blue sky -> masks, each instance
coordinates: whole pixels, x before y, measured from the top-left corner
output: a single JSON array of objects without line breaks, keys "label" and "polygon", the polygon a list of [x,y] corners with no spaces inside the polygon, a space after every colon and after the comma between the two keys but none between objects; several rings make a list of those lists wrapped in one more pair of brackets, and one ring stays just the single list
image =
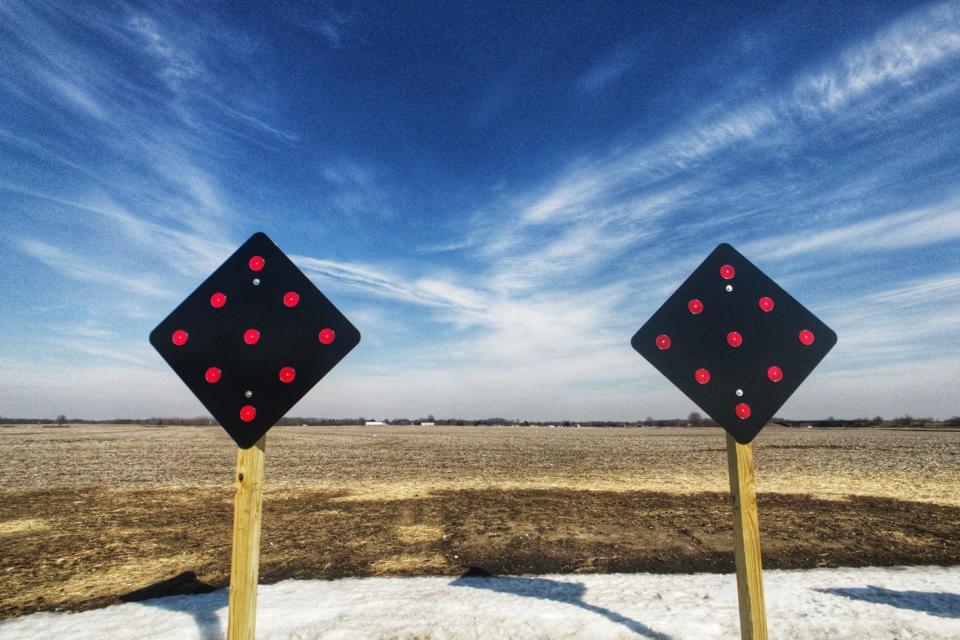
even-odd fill
[{"label": "blue sky", "polygon": [[267,232],[363,332],[362,344],[293,410],[294,415],[387,417],[424,415],[534,419],[636,419],[685,415],[696,408],[629,347],[629,337],[716,244],[730,242],[836,330],[841,342],[779,414],[788,417],[960,414],[960,31],[960,3],[739,3],[735,8],[674,3],[359,3],[182,4],[48,3],[0,3],[0,332],[0,415],[87,417],[202,415],[204,410],[147,344],[148,331],[255,230]]}]

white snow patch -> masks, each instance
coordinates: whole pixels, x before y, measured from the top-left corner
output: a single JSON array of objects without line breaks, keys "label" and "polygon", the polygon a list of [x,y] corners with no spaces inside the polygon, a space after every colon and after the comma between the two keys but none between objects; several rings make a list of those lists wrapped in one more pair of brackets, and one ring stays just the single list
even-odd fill
[{"label": "white snow patch", "polygon": [[[403,638],[409,639],[588,638],[604,639],[629,638],[685,639],[730,638],[739,637],[735,578],[731,575],[588,574],[487,578],[371,578],[330,581],[287,581],[259,588],[258,639],[324,639]],[[786,639],[960,639],[960,567],[906,567],[902,568],[829,569],[764,572],[770,637]],[[70,638],[75,639],[224,638],[227,613],[225,590],[203,595],[169,597],[78,613],[36,613],[0,623],[0,639]]]}]

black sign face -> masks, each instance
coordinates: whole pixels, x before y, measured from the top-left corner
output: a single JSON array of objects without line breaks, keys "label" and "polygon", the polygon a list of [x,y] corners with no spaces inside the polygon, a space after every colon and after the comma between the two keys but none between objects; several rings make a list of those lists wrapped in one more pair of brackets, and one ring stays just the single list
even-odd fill
[{"label": "black sign face", "polygon": [[750,442],[836,343],[836,334],[731,246],[721,243],[631,339],[632,346],[741,444]]},{"label": "black sign face", "polygon": [[264,233],[253,235],[149,334],[153,346],[242,449],[250,447],[360,342],[360,333]]}]

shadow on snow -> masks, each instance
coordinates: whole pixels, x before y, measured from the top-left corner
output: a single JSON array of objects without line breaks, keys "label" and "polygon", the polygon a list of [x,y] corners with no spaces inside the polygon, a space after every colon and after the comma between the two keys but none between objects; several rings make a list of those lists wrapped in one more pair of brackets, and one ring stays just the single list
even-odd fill
[{"label": "shadow on snow", "polygon": [[[217,588],[201,581],[193,571],[187,571],[170,578],[122,595],[119,600],[129,603],[140,603],[146,606],[190,614],[194,619],[203,640],[223,640],[224,635],[216,612],[228,604],[228,590]],[[199,594],[210,594],[200,598],[193,597]]]},{"label": "shadow on snow", "polygon": [[890,605],[898,608],[918,611],[944,618],[960,618],[960,595],[942,592],[898,591],[870,585],[863,588],[823,588],[816,591],[873,603]]},{"label": "shadow on snow", "polygon": [[624,626],[637,634],[653,640],[670,640],[670,636],[658,632],[637,621],[605,608],[588,603],[583,600],[586,590],[585,584],[580,583],[566,582],[534,577],[493,576],[481,568],[473,567],[450,583],[451,586],[479,589],[569,604],[602,616],[613,622]]}]

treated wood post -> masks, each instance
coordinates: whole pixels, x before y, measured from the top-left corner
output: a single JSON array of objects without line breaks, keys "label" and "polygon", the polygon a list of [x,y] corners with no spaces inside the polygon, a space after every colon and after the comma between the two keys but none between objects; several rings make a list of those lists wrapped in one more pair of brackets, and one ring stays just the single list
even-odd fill
[{"label": "treated wood post", "polygon": [[766,640],[767,634],[762,575],[761,554],[756,498],[752,444],[741,445],[727,432],[726,437],[729,478],[733,505],[735,555],[741,635],[742,640]]},{"label": "treated wood post", "polygon": [[229,599],[228,640],[255,640],[256,611],[260,540],[265,438],[265,434],[249,449],[238,449],[236,469],[236,487]]}]

